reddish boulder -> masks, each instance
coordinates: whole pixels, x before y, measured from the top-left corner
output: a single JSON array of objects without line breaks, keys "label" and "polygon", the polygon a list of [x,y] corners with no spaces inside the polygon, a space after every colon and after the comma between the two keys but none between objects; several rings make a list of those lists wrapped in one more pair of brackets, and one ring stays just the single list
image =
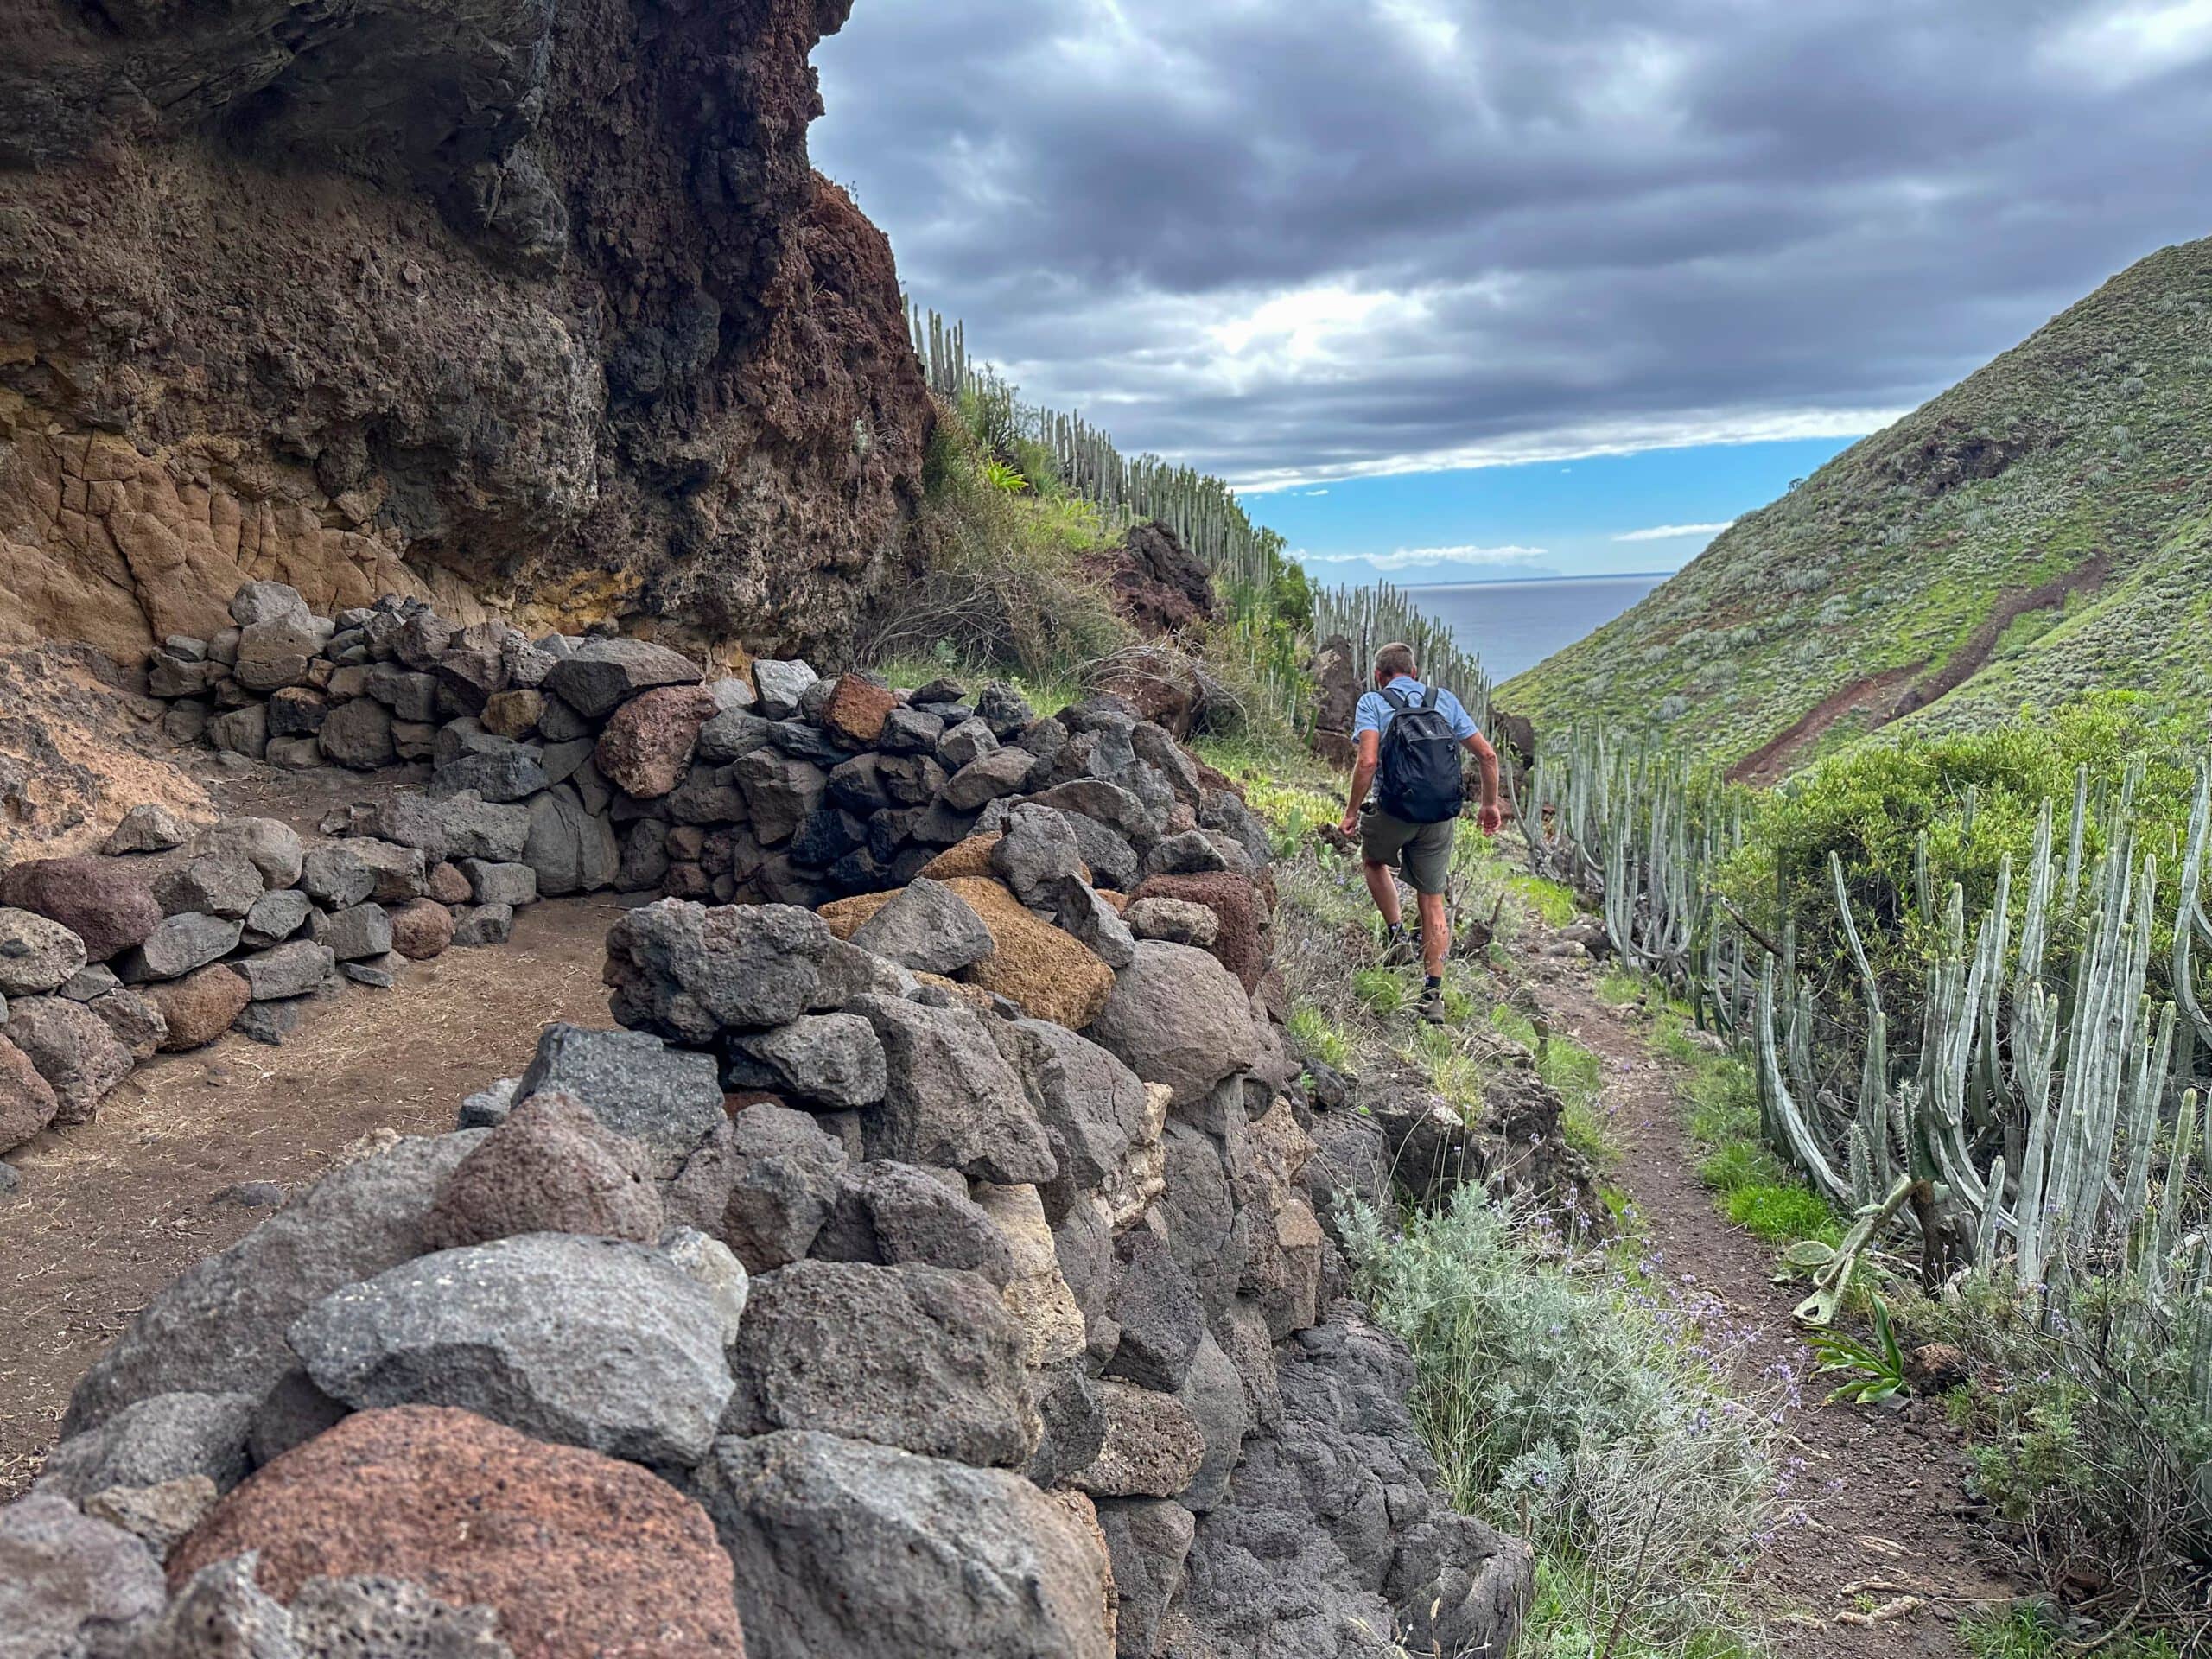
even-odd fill
[{"label": "reddish boulder", "polygon": [[219,964],[202,969],[181,979],[154,984],[143,988],[160,1010],[168,1032],[161,1046],[165,1052],[194,1049],[213,1041],[226,1031],[251,999],[251,988],[241,976]]},{"label": "reddish boulder", "polygon": [[450,907],[474,902],[473,887],[465,873],[451,861],[440,861],[427,873],[428,897],[438,903]]},{"label": "reddish boulder", "polygon": [[55,1116],[60,1106],[57,1096],[26,1054],[3,1036],[0,1036],[0,1153],[19,1146],[45,1128]]},{"label": "reddish boulder", "polygon": [[887,718],[897,704],[897,696],[882,680],[849,672],[838,679],[819,715],[820,723],[831,735],[842,739],[849,747],[868,749],[879,741]]},{"label": "reddish boulder", "polygon": [[518,1655],[548,1659],[735,1659],[745,1651],[734,1598],[733,1567],[700,1505],[642,1468],[579,1449],[548,1445],[455,1408],[411,1407],[359,1413],[269,1464],[225,1498],[168,1558],[169,1584],[179,1589],[202,1567],[257,1550],[258,1584],[278,1600],[289,1602],[309,1579],[377,1576],[413,1580],[450,1605],[486,1605],[499,1614],[499,1635]]},{"label": "reddish boulder", "polygon": [[452,912],[447,906],[428,899],[416,899],[390,912],[393,950],[411,961],[434,958],[451,945],[455,928]]},{"label": "reddish boulder", "polygon": [[556,1092],[534,1096],[515,1106],[507,1119],[457,1165],[442,1185],[426,1225],[426,1242],[434,1249],[457,1248],[535,1232],[565,1232],[653,1243],[664,1230],[664,1208],[643,1147],[604,1128],[589,1109],[572,1096]]},{"label": "reddish boulder", "polygon": [[1197,874],[1159,875],[1147,879],[1129,895],[1132,903],[1155,897],[1179,899],[1203,906],[1215,914],[1219,925],[1217,935],[1208,950],[1240,981],[1248,993],[1256,989],[1267,969],[1267,952],[1262,936],[1262,902],[1252,880],[1228,871]]},{"label": "reddish boulder", "polygon": [[719,711],[713,693],[698,685],[671,685],[647,690],[628,700],[613,715],[600,735],[595,752],[597,766],[605,777],[634,798],[652,800],[670,794],[684,778],[703,725]]},{"label": "reddish boulder", "polygon": [[88,960],[100,963],[143,941],[162,920],[162,911],[144,879],[129,864],[117,860],[89,855],[29,861],[11,867],[0,880],[0,902],[37,913],[71,929],[83,939]]}]

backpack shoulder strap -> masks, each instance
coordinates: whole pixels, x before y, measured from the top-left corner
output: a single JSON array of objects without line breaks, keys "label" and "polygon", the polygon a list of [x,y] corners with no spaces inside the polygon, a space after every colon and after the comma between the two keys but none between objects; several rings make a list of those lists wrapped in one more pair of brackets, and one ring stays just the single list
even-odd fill
[{"label": "backpack shoulder strap", "polygon": [[1393,687],[1386,687],[1380,690],[1380,694],[1395,710],[1403,711],[1413,706],[1406,696]]}]

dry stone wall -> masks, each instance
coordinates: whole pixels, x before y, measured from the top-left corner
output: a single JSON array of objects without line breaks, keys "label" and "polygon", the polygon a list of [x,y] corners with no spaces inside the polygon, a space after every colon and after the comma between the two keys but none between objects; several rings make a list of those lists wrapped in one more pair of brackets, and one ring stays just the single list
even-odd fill
[{"label": "dry stone wall", "polygon": [[[1234,793],[1122,706],[1094,700],[1040,721],[1002,688],[893,690],[772,662],[734,687],[631,641],[537,642],[553,664],[529,687],[378,656],[373,635],[435,632],[397,605],[289,655],[327,663],[353,649],[482,704],[434,727],[428,787],[342,817],[351,834],[291,861],[263,830],[218,825],[181,870],[207,905],[301,893],[327,933],[340,916],[310,890],[356,868],[461,872],[476,909],[521,901],[549,874],[639,892],[608,935],[606,976],[618,1031],[551,1028],[526,1071],[464,1102],[451,1135],[366,1143],[321,1183],[160,1294],[84,1377],[35,1495],[0,1515],[0,1629],[35,1630],[48,1651],[142,1658],[374,1651],[550,1655],[1306,1656],[1504,1650],[1532,1592],[1528,1551],[1445,1503],[1407,1412],[1408,1357],[1360,1316],[1329,1229],[1341,1191],[1386,1202],[1392,1147],[1288,1050],[1268,965],[1268,846]],[[485,711],[519,690],[586,728],[571,739],[490,731]],[[21,961],[70,947],[27,910]],[[512,641],[478,636],[465,663],[506,662]],[[545,758],[563,741],[590,753],[556,781]],[[216,968],[248,992],[268,969]]]}]

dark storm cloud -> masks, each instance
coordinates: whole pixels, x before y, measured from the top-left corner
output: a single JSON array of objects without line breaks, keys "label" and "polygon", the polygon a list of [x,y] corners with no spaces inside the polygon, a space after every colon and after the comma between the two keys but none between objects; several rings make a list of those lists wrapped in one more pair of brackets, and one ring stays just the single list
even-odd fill
[{"label": "dark storm cloud", "polygon": [[1090,411],[1121,437],[1249,480],[1726,437],[1835,432],[1923,400],[2140,255],[2207,231],[2202,181],[2212,108],[2212,0],[859,0],[844,35],[819,53],[831,115],[815,130],[816,158],[888,230],[917,297],[968,320],[971,341],[1044,400]]}]

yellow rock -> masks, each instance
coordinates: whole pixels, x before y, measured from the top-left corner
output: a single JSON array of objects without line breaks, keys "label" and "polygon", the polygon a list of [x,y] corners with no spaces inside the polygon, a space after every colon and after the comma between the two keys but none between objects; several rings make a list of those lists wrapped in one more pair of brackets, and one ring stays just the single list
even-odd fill
[{"label": "yellow rock", "polygon": [[1078,1030],[1090,1024],[1109,1000],[1115,987],[1115,974],[1097,955],[1070,935],[1028,911],[1002,883],[987,878],[959,875],[945,882],[982,918],[994,941],[994,954],[966,972],[970,982],[1009,998],[1030,1015]]}]

